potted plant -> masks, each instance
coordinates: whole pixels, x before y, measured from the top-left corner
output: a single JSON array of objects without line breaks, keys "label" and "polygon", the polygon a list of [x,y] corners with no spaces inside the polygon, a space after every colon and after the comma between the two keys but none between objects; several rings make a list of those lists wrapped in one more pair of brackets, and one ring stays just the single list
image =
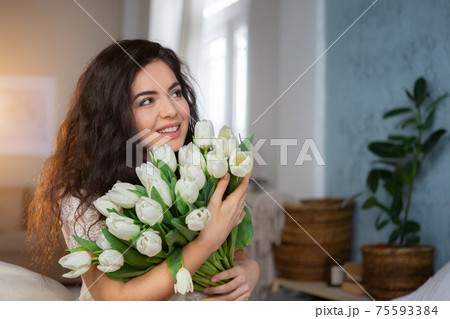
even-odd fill
[{"label": "potted plant", "polygon": [[412,105],[393,109],[383,114],[383,119],[401,118],[395,127],[400,131],[395,134],[389,135],[386,141],[377,141],[369,144],[368,149],[379,158],[372,162],[372,166],[367,176],[367,189],[364,193],[368,197],[362,205],[363,209],[376,209],[378,216],[375,222],[375,226],[378,231],[392,224],[393,229],[389,236],[387,244],[370,245],[362,246],[364,282],[369,292],[375,299],[392,299],[411,292],[419,287],[433,274],[433,255],[434,247],[419,245],[420,239],[419,232],[421,228],[420,224],[410,218],[410,212],[416,180],[422,169],[424,161],[445,133],[446,129],[440,129],[430,132],[439,103],[448,96],[445,94],[433,100],[428,92],[425,79],[422,77],[416,80],[413,92],[405,90]]}]

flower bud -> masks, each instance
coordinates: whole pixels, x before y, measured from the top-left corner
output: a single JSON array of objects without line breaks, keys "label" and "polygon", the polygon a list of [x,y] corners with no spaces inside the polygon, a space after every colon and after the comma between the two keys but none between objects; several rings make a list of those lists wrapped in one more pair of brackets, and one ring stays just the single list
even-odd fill
[{"label": "flower bud", "polygon": [[189,272],[186,268],[183,267],[177,272],[176,277],[176,282],[174,286],[175,293],[185,294],[188,292],[193,292],[194,289],[193,284],[192,278]]},{"label": "flower bud", "polygon": [[114,203],[124,208],[133,208],[138,200],[140,196],[129,190],[137,190],[133,184],[117,181],[113,188],[106,193],[107,197]]},{"label": "flower bud", "polygon": [[136,243],[136,247],[139,252],[144,255],[151,257],[156,256],[162,249],[162,242],[161,238],[158,234],[157,232],[149,231],[145,231],[138,239]]},{"label": "flower bud", "polygon": [[197,167],[188,163],[184,166],[180,166],[180,176],[188,176],[195,180],[195,184],[196,183],[199,190],[201,190],[205,184],[206,180],[206,179],[205,175],[203,171]]},{"label": "flower bud", "polygon": [[96,209],[103,215],[107,217],[108,217],[110,213],[107,209],[115,209],[119,212],[123,211],[122,210],[121,207],[120,207],[111,201],[107,195],[103,195],[103,196],[96,199],[93,203]]},{"label": "flower bud", "polygon": [[123,216],[121,216],[115,213],[111,213],[109,217],[107,217],[106,222],[107,227],[110,232],[117,237],[124,240],[129,240],[133,237],[138,235],[140,232],[140,227],[137,225],[135,225],[133,219]]},{"label": "flower bud", "polygon": [[161,146],[155,146],[153,149],[153,155],[156,160],[160,160],[167,164],[174,173],[177,167],[177,163],[176,158],[174,152],[171,148],[171,147],[166,144],[165,144]]},{"label": "flower bud", "polygon": [[211,219],[211,215],[208,209],[206,208],[202,208],[200,209],[196,209],[190,212],[186,217],[185,221],[189,229],[195,231],[200,231],[207,225],[208,225]]},{"label": "flower bud", "polygon": [[101,232],[96,241],[97,246],[103,250],[110,249],[112,248],[110,243],[109,242],[105,237],[103,233],[104,232]]},{"label": "flower bud", "polygon": [[209,174],[210,175],[216,178],[220,178],[222,177],[227,173],[228,169],[228,164],[224,151],[220,149],[216,149],[207,153],[206,157],[207,165],[207,170]]},{"label": "flower bud", "polygon": [[82,275],[89,270],[91,263],[91,257],[89,253],[85,251],[76,251],[62,257],[58,261],[60,265],[71,270],[71,271],[62,275],[63,277],[68,278],[75,278]]},{"label": "flower bud", "polygon": [[191,141],[188,145],[184,146],[181,147],[178,152],[178,161],[180,165],[180,166],[184,166],[188,164],[190,164],[197,167],[203,171],[206,166],[206,164],[205,159],[201,153],[199,147],[193,143]]},{"label": "flower bud", "polygon": [[211,147],[212,143],[212,138],[214,138],[214,130],[213,123],[209,120],[204,119],[204,120],[197,122],[194,129],[194,135],[196,144],[201,148],[205,149],[209,149]]},{"label": "flower bud", "polygon": [[192,204],[196,201],[199,195],[199,190],[197,185],[194,179],[186,175],[184,175],[178,180],[175,186],[175,193],[179,192],[181,197],[184,201],[184,202]]},{"label": "flower bud", "polygon": [[253,157],[250,151],[241,151],[239,148],[232,152],[232,153],[229,160],[230,170],[232,174],[239,177],[243,177],[249,173],[250,173],[253,167]]},{"label": "flower bud", "polygon": [[123,266],[124,262],[124,260],[123,256],[119,251],[111,249],[109,249],[104,251],[100,254],[98,259],[100,264],[96,266],[98,267],[96,268],[103,272],[113,272],[119,269]]},{"label": "flower bud", "polygon": [[146,197],[141,197],[136,204],[136,213],[139,219],[143,222],[151,226],[156,223],[161,223],[163,219],[163,210],[160,204],[156,201],[150,198]]}]

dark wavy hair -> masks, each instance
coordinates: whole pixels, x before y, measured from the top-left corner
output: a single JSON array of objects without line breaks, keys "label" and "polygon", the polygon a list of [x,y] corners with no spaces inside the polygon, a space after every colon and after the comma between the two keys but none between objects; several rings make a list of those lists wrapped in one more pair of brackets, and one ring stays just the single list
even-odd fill
[{"label": "dark wavy hair", "polygon": [[92,60],[79,79],[64,120],[56,136],[55,146],[51,156],[46,161],[38,181],[38,185],[30,205],[26,223],[29,244],[33,253],[33,263],[40,264],[41,273],[47,273],[50,265],[55,259],[59,249],[63,249],[61,237],[61,199],[67,195],[71,195],[81,199],[77,211],[77,219],[84,214],[87,208],[92,206],[92,201],[109,190],[117,180],[139,184],[134,167],[126,167],[126,141],[138,133],[131,107],[131,85],[136,75],[145,65],[156,60],[160,60],[166,63],[174,73],[190,109],[189,129],[185,141],[185,145],[192,141],[195,122],[199,120],[195,92],[191,81],[192,77],[189,70],[173,51],[154,42],[139,39],[135,40],[125,40],[112,44],[106,48]]}]

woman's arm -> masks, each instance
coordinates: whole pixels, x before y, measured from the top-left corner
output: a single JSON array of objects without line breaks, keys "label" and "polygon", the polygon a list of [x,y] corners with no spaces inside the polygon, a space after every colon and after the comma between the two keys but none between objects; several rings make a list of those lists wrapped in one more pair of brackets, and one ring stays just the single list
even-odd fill
[{"label": "woman's arm", "polygon": [[[89,291],[95,300],[168,300],[174,293],[174,283],[166,261],[165,261],[143,275],[134,278],[126,282],[121,282],[110,279],[95,267],[91,267],[89,271],[82,275]],[[197,238],[185,246],[182,250],[184,267],[192,274],[198,269],[214,250],[214,246],[200,238]]]}]

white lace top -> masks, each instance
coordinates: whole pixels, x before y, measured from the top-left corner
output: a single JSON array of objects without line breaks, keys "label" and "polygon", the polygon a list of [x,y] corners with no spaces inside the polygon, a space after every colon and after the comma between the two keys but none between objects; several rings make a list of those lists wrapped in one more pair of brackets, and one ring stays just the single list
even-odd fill
[{"label": "white lace top", "polygon": [[[78,208],[80,201],[79,199],[73,196],[67,196],[62,200],[61,209],[62,231],[66,244],[69,249],[80,247],[80,246],[71,235],[75,235],[82,238],[92,241],[96,241],[101,232],[101,228],[105,227],[103,221],[106,218],[98,212],[94,207],[89,207],[82,216],[78,217],[84,209],[82,207]],[[184,295],[176,294],[169,299],[170,301],[189,300],[200,300],[208,297],[208,295],[198,291]],[[94,301],[83,279],[82,283],[79,300],[84,301]]]}]

